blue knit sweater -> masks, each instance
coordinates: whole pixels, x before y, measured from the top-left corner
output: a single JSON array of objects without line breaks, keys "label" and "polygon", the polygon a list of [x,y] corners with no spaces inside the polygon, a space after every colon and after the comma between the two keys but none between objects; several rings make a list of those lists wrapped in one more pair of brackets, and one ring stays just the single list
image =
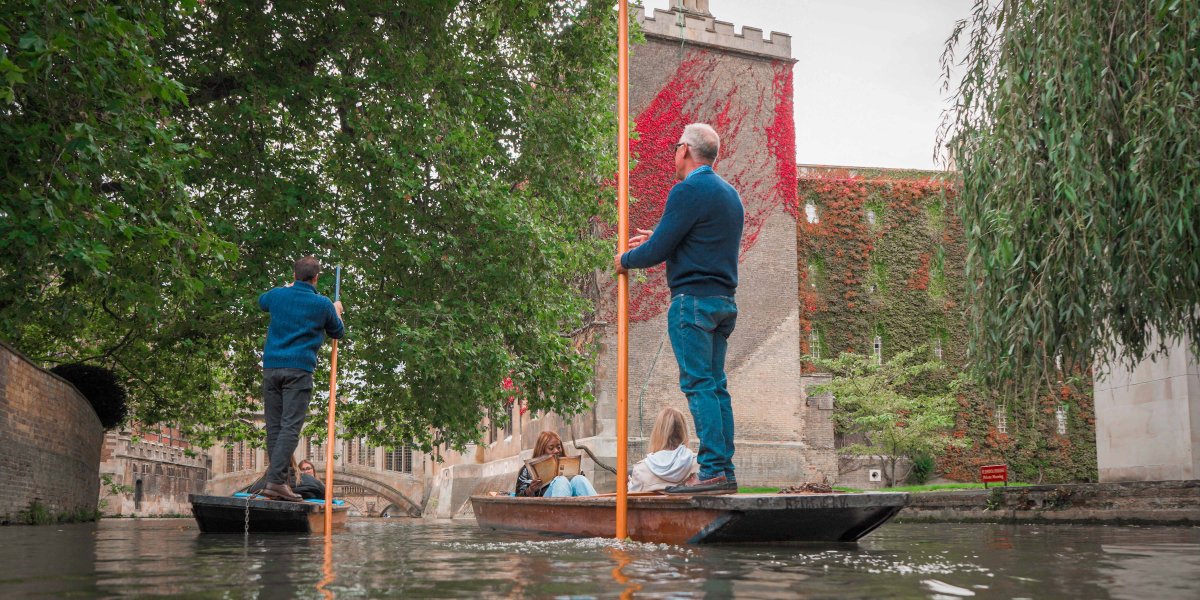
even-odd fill
[{"label": "blue knit sweater", "polygon": [[324,335],[340,340],[344,334],[344,326],[329,298],[318,294],[313,286],[303,281],[295,281],[291,287],[275,288],[259,296],[259,307],[271,314],[263,357],[263,369],[293,368],[313,372],[317,361],[317,351],[324,341]]},{"label": "blue knit sweater", "polygon": [[744,211],[738,192],[708,166],[700,166],[672,188],[668,196],[663,215],[652,236],[640,246],[621,255],[621,264],[626,268],[648,268],[666,260],[668,282],[672,295],[685,294],[700,296],[734,296],[737,285],[737,267],[744,221]]}]

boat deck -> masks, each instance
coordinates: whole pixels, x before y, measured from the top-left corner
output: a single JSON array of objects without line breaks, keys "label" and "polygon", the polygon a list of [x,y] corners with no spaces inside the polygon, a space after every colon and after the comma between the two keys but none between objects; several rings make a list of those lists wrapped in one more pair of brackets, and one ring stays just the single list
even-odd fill
[{"label": "boat deck", "polygon": [[[628,501],[628,527],[630,538],[639,541],[662,543],[754,543],[815,541],[838,542],[856,541],[893,517],[907,502],[907,493],[747,494],[713,496],[630,495]],[[485,529],[531,532],[576,537],[612,537],[615,533],[615,496],[564,498],[528,498],[505,496],[474,496],[472,502],[478,525]]]}]

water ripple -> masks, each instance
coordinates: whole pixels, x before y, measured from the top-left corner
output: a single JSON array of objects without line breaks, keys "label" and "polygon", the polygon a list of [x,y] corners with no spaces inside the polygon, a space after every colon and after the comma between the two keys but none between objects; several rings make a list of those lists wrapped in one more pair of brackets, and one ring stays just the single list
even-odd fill
[{"label": "water ripple", "polygon": [[327,591],[340,598],[382,598],[404,596],[463,598],[549,597],[612,598],[633,595],[639,598],[929,598],[948,600],[979,596],[1010,598],[1200,598],[1200,528],[1130,528],[1089,526],[935,525],[892,523],[857,544],[710,547],[622,542],[606,539],[565,539],[481,531],[471,522],[438,522],[399,519],[355,521],[332,541],[330,572],[323,572],[325,545],[319,536],[200,536],[191,520],[118,520],[59,528],[0,527],[0,597],[57,596],[98,597],[189,596],[232,598],[321,598],[317,585],[326,577]]}]

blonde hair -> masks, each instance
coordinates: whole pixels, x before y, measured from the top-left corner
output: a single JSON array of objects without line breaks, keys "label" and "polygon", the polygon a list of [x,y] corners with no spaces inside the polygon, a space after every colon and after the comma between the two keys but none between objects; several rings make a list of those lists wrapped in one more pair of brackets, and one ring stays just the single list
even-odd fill
[{"label": "blonde hair", "polygon": [[682,445],[686,445],[689,440],[687,423],[682,412],[672,407],[664,407],[657,416],[651,434],[649,444],[649,452],[653,453],[662,450],[673,450]]}]

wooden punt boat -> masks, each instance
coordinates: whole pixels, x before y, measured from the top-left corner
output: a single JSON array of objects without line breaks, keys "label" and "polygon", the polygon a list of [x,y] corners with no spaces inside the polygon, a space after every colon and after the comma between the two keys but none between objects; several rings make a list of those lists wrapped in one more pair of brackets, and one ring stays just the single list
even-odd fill
[{"label": "wooden punt boat", "polygon": [[[855,542],[889,520],[907,504],[908,493],[795,494],[748,494],[709,496],[629,495],[628,500],[628,532],[633,541],[680,544],[812,542]],[[613,537],[615,532],[615,496],[560,498],[529,498],[505,496],[473,496],[471,500],[477,524],[483,529],[527,532],[580,537]]]},{"label": "wooden punt boat", "polygon": [[[285,502],[256,497],[212,496],[189,494],[194,516],[202,533],[245,533],[247,526],[247,512],[250,533],[324,533],[324,504],[314,502]],[[349,505],[339,505],[335,502],[333,517],[333,530],[337,531],[345,527],[348,517]]]}]

